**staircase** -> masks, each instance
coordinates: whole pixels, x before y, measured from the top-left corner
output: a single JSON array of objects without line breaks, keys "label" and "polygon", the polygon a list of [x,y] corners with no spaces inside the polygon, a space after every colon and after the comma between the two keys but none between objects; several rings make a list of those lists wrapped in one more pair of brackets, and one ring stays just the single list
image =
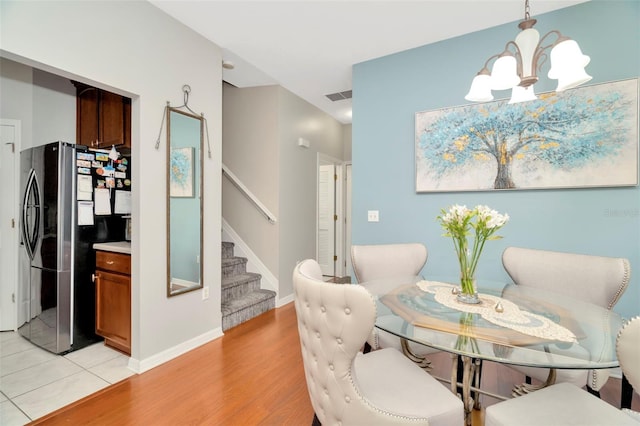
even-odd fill
[{"label": "staircase", "polygon": [[222,242],[222,331],[226,330],[251,319],[267,311],[275,308],[275,291],[260,289],[261,274],[246,272],[247,258],[234,256],[234,242]]}]

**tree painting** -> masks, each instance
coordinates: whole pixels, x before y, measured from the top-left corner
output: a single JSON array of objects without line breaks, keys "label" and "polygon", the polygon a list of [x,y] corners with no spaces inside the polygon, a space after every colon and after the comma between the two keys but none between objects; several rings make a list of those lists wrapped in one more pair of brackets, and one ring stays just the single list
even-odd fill
[{"label": "tree painting", "polygon": [[638,178],[638,79],[634,79],[569,90],[561,93],[542,93],[538,100],[509,105],[504,101],[499,101],[420,113],[416,113],[416,187],[418,192],[437,191],[549,188],[636,185]]}]

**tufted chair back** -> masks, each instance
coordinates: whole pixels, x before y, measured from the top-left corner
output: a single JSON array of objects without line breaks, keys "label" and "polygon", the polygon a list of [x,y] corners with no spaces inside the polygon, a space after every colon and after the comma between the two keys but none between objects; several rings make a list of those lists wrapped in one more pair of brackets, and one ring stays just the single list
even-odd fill
[{"label": "tufted chair back", "polygon": [[[376,304],[370,293],[360,285],[336,284],[321,281],[320,267],[315,260],[308,259],[298,263],[293,272],[294,299],[306,382],[314,412],[322,425],[369,425],[378,424],[393,425],[404,424],[437,425],[462,424],[463,412],[461,401],[441,384],[394,349],[385,349],[364,355],[358,352],[374,327],[376,316]],[[437,419],[433,424],[429,421],[432,416]]]},{"label": "tufted chair back", "polygon": [[351,367],[354,359],[374,326],[376,315],[375,303],[371,295],[361,286],[325,283],[318,279],[319,264],[312,260],[305,260],[298,265],[293,277],[295,304],[307,385],[314,411],[322,424],[336,424],[339,420],[348,425],[347,407],[351,410],[357,408],[349,405],[349,399],[354,401],[360,398],[356,391],[351,373]]},{"label": "tufted chair back", "polygon": [[[509,247],[503,251],[502,260],[505,270],[517,285],[534,287],[565,294],[607,309],[612,309],[627,288],[630,277],[630,265],[627,259],[560,252],[514,247]],[[592,390],[597,391],[605,384],[609,376],[609,370],[559,370],[557,378],[558,382],[569,381],[581,387],[587,384]],[[530,376],[544,380],[544,375],[539,374],[542,369],[522,367],[517,369]]]},{"label": "tufted chair back", "polygon": [[351,248],[351,254],[352,264],[356,280],[360,283],[398,276],[412,276],[419,275],[427,260],[428,254],[426,246],[420,243],[400,243],[398,244],[360,245],[353,245]]},{"label": "tufted chair back", "polygon": [[630,278],[630,267],[628,259],[568,253],[513,247],[509,247],[504,250],[502,258],[504,268],[516,284],[541,288],[573,296],[582,300],[608,309],[612,309],[626,289]]},{"label": "tufted chair back", "polygon": [[640,316],[636,316],[627,322],[619,332],[617,340],[616,350],[621,369],[631,385],[637,393],[640,393]]}]

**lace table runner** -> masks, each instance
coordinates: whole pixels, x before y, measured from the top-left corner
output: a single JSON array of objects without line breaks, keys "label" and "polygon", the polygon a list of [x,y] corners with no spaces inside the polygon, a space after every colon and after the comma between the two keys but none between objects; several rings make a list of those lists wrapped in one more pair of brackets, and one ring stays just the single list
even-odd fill
[{"label": "lace table runner", "polygon": [[[434,281],[423,281],[417,283],[418,287],[423,291],[433,294],[436,301],[444,306],[464,312],[480,314],[486,320],[496,325],[514,330],[518,332],[539,338],[567,342],[577,342],[575,334],[568,329],[540,315],[521,310],[511,301],[495,296],[484,294],[478,294],[482,303],[474,304],[460,303],[452,290],[458,287],[451,284]],[[503,312],[498,312],[495,308],[498,303],[502,304]]]}]

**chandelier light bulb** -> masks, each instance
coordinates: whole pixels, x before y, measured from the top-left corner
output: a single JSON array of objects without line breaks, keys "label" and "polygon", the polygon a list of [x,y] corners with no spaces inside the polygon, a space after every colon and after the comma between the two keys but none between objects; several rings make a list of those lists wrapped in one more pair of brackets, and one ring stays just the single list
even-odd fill
[{"label": "chandelier light bulb", "polygon": [[527,87],[517,86],[513,87],[512,92],[511,100],[507,103],[511,104],[529,101],[538,99],[535,94],[533,85]]},{"label": "chandelier light bulb", "polygon": [[489,74],[478,74],[473,80],[471,87],[469,91],[465,97],[466,100],[474,102],[485,102],[493,100],[494,98],[491,92],[491,86],[490,82],[491,78]]},{"label": "chandelier light bulb", "polygon": [[[509,104],[538,99],[532,86],[540,79],[537,74],[543,64],[550,58],[550,69],[548,73],[548,78],[558,80],[557,92],[576,87],[589,81],[593,78],[585,72],[585,68],[590,60],[589,56],[583,54],[577,42],[563,35],[557,30],[550,31],[541,37],[538,31],[533,28],[537,21],[529,17],[529,0],[525,0],[525,18],[517,26],[522,30],[513,41],[509,41],[502,53],[492,56],[486,61],[482,69],[473,80],[471,87],[464,99],[474,102],[484,102],[493,100],[492,90],[503,90],[512,89],[512,95]],[[488,69],[493,60],[493,64],[490,75]]]},{"label": "chandelier light bulb", "polygon": [[517,73],[517,62],[515,57],[511,55],[506,55],[498,58],[494,63],[491,74],[491,88],[495,90],[503,90],[510,89],[520,83],[520,78]]}]

